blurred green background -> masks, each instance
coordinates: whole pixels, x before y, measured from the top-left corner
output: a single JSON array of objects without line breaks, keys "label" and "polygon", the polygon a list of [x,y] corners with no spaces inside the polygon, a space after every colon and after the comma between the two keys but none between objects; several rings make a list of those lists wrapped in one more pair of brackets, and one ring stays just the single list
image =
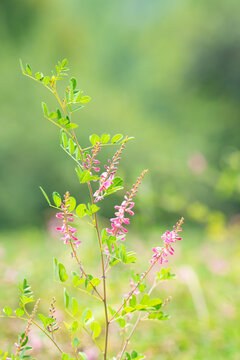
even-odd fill
[{"label": "blurred green background", "polygon": [[[236,0],[185,1],[141,0],[104,1],[94,0],[1,0],[0,5],[0,106],[0,188],[1,192],[0,241],[0,307],[4,306],[7,301],[16,306],[16,282],[26,276],[41,297],[51,298],[51,293],[58,293],[61,302],[61,289],[53,287],[47,276],[52,273],[51,260],[57,249],[59,258],[69,258],[52,229],[54,212],[50,211],[39,190],[40,184],[49,193],[56,191],[62,193],[68,190],[83,203],[87,198],[74,173],[74,165],[60,148],[58,132],[42,116],[41,101],[46,101],[51,108],[55,106],[54,100],[46,90],[22,76],[19,65],[19,58],[31,64],[34,72],[41,71],[47,74],[59,59],[68,58],[71,74],[77,77],[79,86],[93,99],[83,110],[74,114],[74,121],[80,125],[77,131],[81,143],[87,146],[89,134],[118,133],[136,137],[128,145],[121,161],[120,175],[126,178],[126,187],[130,187],[142,170],[148,168],[151,172],[145,179],[137,199],[136,216],[130,227],[129,248],[133,248],[138,240],[138,256],[149,259],[152,245],[159,245],[161,233],[174,224],[179,217],[185,216],[184,241],[178,245],[177,256],[171,262],[178,279],[160,288],[157,293],[175,297],[167,310],[173,316],[169,321],[158,324],[142,324],[135,339],[143,338],[139,346],[149,359],[160,360],[181,359],[240,359],[239,263],[240,207],[240,40],[240,3]],[[18,332],[17,323],[4,323],[1,319],[0,348],[14,342]],[[103,224],[112,216],[114,204],[121,201],[123,193],[107,200],[101,212]],[[94,270],[94,257],[85,247],[84,252]],[[87,229],[83,229],[90,244],[94,245],[92,236]],[[93,349],[88,359],[97,359]],[[140,260],[136,266],[146,270]],[[39,334],[35,334],[35,341],[37,345]],[[47,341],[43,350],[49,351]],[[123,274],[119,282],[127,276]]]}]

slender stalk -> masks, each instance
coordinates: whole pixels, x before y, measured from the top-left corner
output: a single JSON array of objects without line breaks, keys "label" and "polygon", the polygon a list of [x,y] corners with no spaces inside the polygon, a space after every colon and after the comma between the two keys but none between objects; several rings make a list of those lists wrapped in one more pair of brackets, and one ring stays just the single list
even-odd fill
[{"label": "slender stalk", "polygon": [[[96,299],[102,302],[102,298],[101,300],[99,297],[92,294],[87,291],[82,289],[78,287],[75,287],[70,284],[66,284],[65,282],[64,286],[68,286],[74,288],[75,288],[79,291]],[[62,284],[60,281],[54,280],[56,283],[61,284]]]},{"label": "slender stalk", "polygon": [[[108,359],[107,358],[108,343],[109,327],[109,323],[107,305],[107,296],[106,281],[106,277],[104,260],[102,246],[101,238],[99,230],[98,221],[96,213],[94,215],[95,222],[95,226],[101,255],[102,274],[103,282],[103,290],[104,294],[103,297],[105,316],[105,321],[106,325],[105,334],[105,341],[104,356],[104,360]],[[92,202],[93,204],[94,202],[94,201],[92,189],[90,183],[89,184],[89,189]]]},{"label": "slender stalk", "polygon": [[[42,331],[54,344],[61,353],[63,353],[63,352],[57,344],[54,339],[52,339],[50,335],[40,326],[33,320],[32,319],[32,323]],[[30,316],[25,307],[24,306],[24,310],[29,319],[30,319]],[[25,320],[27,320],[26,318]]]},{"label": "slender stalk", "polygon": [[[104,303],[105,318],[106,324],[105,337],[104,358],[104,360],[108,359],[107,358],[108,336],[109,328],[109,324],[107,306],[107,297],[106,284],[105,267],[102,248],[101,239],[98,225],[97,216],[98,215],[94,214],[95,222],[95,226],[97,234],[101,256],[102,271],[103,283],[103,290],[104,294],[102,298],[102,296],[94,286],[92,285],[94,289],[98,295],[102,300]],[[66,116],[68,115],[65,106],[60,99],[58,94],[56,90],[56,88],[52,89],[50,87],[46,86],[56,97],[60,105]],[[73,129],[71,129],[73,139],[75,140],[76,144],[81,156],[81,157],[83,161],[83,153],[81,148],[76,137],[75,133]],[[81,264],[78,258],[75,250],[73,246],[72,241],[70,241],[71,247],[75,258],[80,267],[81,267]],[[90,182],[87,183],[88,186],[92,202],[93,204],[94,202],[93,194]],[[84,275],[88,278],[87,275],[82,268],[80,269],[82,270]]]},{"label": "slender stalk", "polygon": [[79,260],[71,240],[70,239],[70,243],[72,250],[73,254],[82,272],[89,282],[93,288],[94,290],[102,301],[104,301],[104,299],[102,295],[101,295],[97,289],[91,282],[91,281],[86,273],[82,267],[80,260]]},{"label": "slender stalk", "polygon": [[[84,331],[89,335],[92,340],[99,349],[102,354],[104,353],[103,349],[101,347],[99,343],[98,345],[98,343],[91,335],[91,334],[85,326],[83,326]],[[74,316],[67,310],[66,311],[69,315],[70,316],[74,319],[78,321],[78,319]]]},{"label": "slender stalk", "polygon": [[144,274],[142,277],[137,283],[131,291],[127,297],[119,308],[109,321],[111,323],[116,316],[122,309],[124,306],[128,301],[131,297],[137,288],[150,272],[154,266],[157,262],[159,258],[162,255],[158,255],[160,256],[153,262],[149,268]]},{"label": "slender stalk", "polygon": [[137,327],[141,319],[141,312],[138,316],[138,317],[130,333],[125,342],[121,352],[120,355],[119,360],[121,360],[127,347],[128,343],[129,343],[131,338]]},{"label": "slender stalk", "polygon": [[[104,297],[100,296],[103,301],[104,305],[105,317],[106,326],[105,333],[105,339],[104,356],[104,360],[108,359],[107,358],[108,339],[109,327],[108,313],[107,306],[107,295],[106,284],[105,267],[101,240],[98,223],[97,216],[95,212],[94,217],[95,221],[95,225],[101,256],[102,271],[103,283],[103,292],[104,292],[103,296]],[[82,150],[79,144],[74,131],[75,130],[71,129],[73,137],[75,141],[79,151],[82,158],[83,160],[83,155]],[[67,113],[65,107],[62,103],[58,95],[56,89],[54,92],[56,97],[64,112],[67,116]],[[92,190],[90,182],[87,182],[88,187],[92,203],[94,203],[94,199]],[[75,257],[78,263],[80,264],[80,262],[77,257],[76,252],[73,246],[72,242],[71,241],[71,246]],[[98,293],[97,291],[98,295],[101,295]],[[85,272],[84,275],[86,276]]]},{"label": "slender stalk", "polygon": [[[132,336],[136,329],[138,325],[141,320],[141,316],[142,316],[141,312],[140,312],[134,325],[129,335],[125,341],[120,354],[119,360],[121,360],[128,345]],[[150,295],[156,286],[156,280],[154,280],[153,284],[149,291],[148,290],[148,295]]]}]

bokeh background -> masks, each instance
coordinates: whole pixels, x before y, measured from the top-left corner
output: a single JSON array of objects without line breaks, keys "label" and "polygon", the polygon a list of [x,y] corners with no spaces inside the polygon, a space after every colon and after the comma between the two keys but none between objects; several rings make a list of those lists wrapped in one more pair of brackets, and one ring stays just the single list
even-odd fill
[{"label": "bokeh background", "polygon": [[[126,188],[132,184],[143,168],[149,168],[150,174],[145,178],[136,202],[136,218],[131,222],[128,248],[133,249],[137,245],[139,260],[135,268],[144,271],[144,260],[149,261],[152,246],[160,244],[161,233],[172,226],[180,216],[185,216],[184,241],[177,246],[177,255],[170,261],[178,280],[162,285],[155,293],[164,298],[172,294],[173,300],[166,310],[172,317],[169,321],[141,325],[130,347],[138,346],[152,360],[225,359],[240,359],[240,313],[239,309],[240,291],[239,271],[240,267],[240,172],[240,3],[236,0],[168,0],[124,0],[120,1],[104,0],[1,0],[0,5],[0,122],[0,191],[1,195],[0,238],[0,306],[17,306],[17,282],[27,276],[37,296],[43,298],[42,307],[47,309],[53,293],[57,297],[60,317],[62,309],[62,288],[52,283],[52,256],[71,262],[68,251],[58,240],[54,231],[54,212],[50,211],[38,188],[41,184],[49,194],[55,190],[62,194],[68,189],[81,203],[87,200],[87,194],[81,189],[74,174],[74,165],[60,148],[58,131],[42,117],[41,101],[46,101],[50,107],[56,104],[44,88],[22,76],[19,65],[19,58],[31,64],[34,72],[49,73],[59,59],[68,58],[72,76],[76,75],[79,85],[93,100],[82,110],[74,114],[74,121],[80,124],[77,133],[82,144],[87,146],[90,133],[121,133],[136,137],[128,146],[122,158],[120,174],[126,178]],[[0,348],[10,349],[24,324],[0,319]],[[91,232],[83,227],[83,252],[88,260],[87,266],[97,271],[93,251],[95,240]],[[55,359],[56,354],[46,339],[41,343],[40,334],[36,332],[31,336],[36,356],[40,358],[46,353]],[[120,287],[122,292],[127,291],[123,281],[130,275],[119,268],[111,284],[114,302]],[[122,192],[105,202],[105,208],[101,210],[102,223],[107,223],[107,218],[112,216],[114,204],[121,202]],[[98,359],[90,342],[89,360]],[[118,337],[112,343],[112,349],[117,349]],[[113,286],[118,278],[119,289]],[[83,350],[88,341],[84,338]]]}]

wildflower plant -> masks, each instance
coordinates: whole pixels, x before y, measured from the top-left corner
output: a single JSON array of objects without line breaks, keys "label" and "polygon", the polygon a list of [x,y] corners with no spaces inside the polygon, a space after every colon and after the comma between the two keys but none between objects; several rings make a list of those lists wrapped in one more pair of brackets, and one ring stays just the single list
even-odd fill
[{"label": "wildflower plant", "polygon": [[[82,91],[77,89],[77,80],[71,77],[64,94],[60,96],[57,88],[58,82],[68,75],[67,60],[65,59],[56,65],[56,69],[50,76],[46,76],[39,72],[33,74],[29,64],[24,67],[21,62],[22,74],[48,89],[56,98],[59,107],[51,112],[45,103],[42,103],[44,117],[53,124],[60,133],[60,146],[76,164],[75,170],[81,186],[85,186],[89,194],[89,204],[77,203],[76,199],[67,191],[61,196],[58,192],[54,192],[51,201],[45,191],[40,188],[50,207],[56,209],[56,216],[59,221],[58,231],[60,239],[66,246],[66,251],[70,252],[77,271],[67,272],[65,265],[54,258],[54,269],[60,283],[65,284],[70,288],[80,290],[85,297],[89,296],[102,304],[104,322],[96,318],[94,309],[87,307],[81,310],[78,299],[64,288],[64,300],[67,316],[67,320],[60,326],[56,314],[56,298],[51,299],[48,315],[39,313],[39,305],[40,299],[35,300],[31,288],[26,279],[19,286],[19,306],[14,313],[8,305],[4,307],[1,317],[19,318],[26,322],[26,328],[15,344],[16,348],[13,354],[4,353],[0,354],[1,359],[31,359],[31,347],[28,343],[28,335],[34,325],[41,330],[56,347],[59,352],[59,359],[66,360],[87,359],[86,350],[79,336],[83,330],[89,335],[99,352],[99,359],[117,360],[144,359],[144,355],[139,353],[134,349],[129,349],[130,341],[139,323],[145,320],[163,321],[169,317],[164,313],[164,308],[171,298],[163,299],[152,297],[152,292],[161,281],[174,278],[169,269],[162,268],[156,271],[152,283],[147,276],[153,271],[156,264],[164,264],[168,262],[169,255],[174,255],[174,243],[182,239],[178,234],[182,231],[183,217],[171,231],[166,231],[159,240],[159,244],[152,248],[153,254],[149,258],[145,272],[141,273],[135,271],[126,287],[127,294],[122,295],[117,306],[112,305],[108,284],[110,271],[114,266],[133,265],[137,260],[135,252],[127,250],[126,239],[128,233],[127,226],[134,215],[135,198],[148,170],[142,172],[131,189],[126,192],[120,205],[116,205],[114,216],[110,219],[108,227],[102,228],[99,220],[98,213],[106,197],[123,189],[123,181],[117,174],[118,168],[122,153],[131,137],[117,134],[111,137],[107,132],[100,136],[95,134],[90,136],[90,146],[83,148],[79,143],[75,132],[79,124],[72,122],[71,114],[79,110],[92,99],[88,96],[84,95]],[[95,229],[101,268],[101,272],[98,276],[90,274],[81,256],[81,244],[84,240],[74,224],[78,220],[83,220]],[[69,339],[72,349],[71,354],[64,350],[58,342],[59,333],[62,326],[66,327],[69,333]],[[112,156],[105,165],[101,165],[98,155],[107,146],[117,147]],[[117,353],[113,354],[109,348],[109,343],[116,332],[112,332],[118,326],[121,339]]]}]

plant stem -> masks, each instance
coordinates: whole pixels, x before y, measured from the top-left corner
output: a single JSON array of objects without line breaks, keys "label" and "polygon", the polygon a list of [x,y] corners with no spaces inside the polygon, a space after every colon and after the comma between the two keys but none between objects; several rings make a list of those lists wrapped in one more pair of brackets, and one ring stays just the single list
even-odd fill
[{"label": "plant stem", "polygon": [[[124,343],[123,347],[120,354],[119,360],[121,360],[128,345],[132,336],[136,329],[138,325],[141,320],[141,315],[142,317],[141,311],[140,314],[139,314],[135,323],[129,335]],[[148,295],[150,295],[156,286],[156,280],[154,280],[153,284],[148,293]]]},{"label": "plant stem", "polygon": [[111,323],[112,321],[121,310],[131,297],[139,285],[146,277],[150,272],[154,266],[157,262],[159,258],[162,255],[158,255],[160,256],[153,262],[149,268],[144,274],[140,280],[139,280],[135,286],[131,291],[127,297],[119,308],[109,321]]},{"label": "plant stem", "polygon": [[[108,335],[109,329],[109,324],[107,306],[107,295],[106,286],[105,267],[101,240],[96,213],[94,214],[95,222],[95,226],[97,234],[99,245],[101,256],[102,271],[103,283],[103,290],[104,294],[102,298],[102,296],[94,286],[92,285],[94,289],[98,295],[102,300],[104,302],[105,320],[106,324],[105,335],[104,359],[105,360],[107,359]],[[66,111],[65,107],[62,103],[56,90],[55,88],[52,92],[53,92],[66,116],[68,115]],[[72,135],[76,143],[78,149],[80,153],[82,159],[83,161],[83,153],[81,148],[76,137],[75,133],[73,129],[71,129]],[[90,182],[87,182],[88,187],[92,203],[94,203],[94,199],[92,190]],[[73,246],[72,241],[70,241],[73,253],[80,267],[82,265],[81,264],[78,258],[75,250]],[[87,277],[87,275],[84,271],[82,268],[82,270],[84,275]],[[69,115],[69,120],[71,124],[71,122],[70,117]],[[91,280],[90,283],[91,285]]]},{"label": "plant stem", "polygon": [[86,273],[82,267],[80,260],[79,260],[71,240],[70,239],[70,243],[72,250],[73,254],[82,272],[89,282],[93,288],[94,290],[102,301],[104,301],[104,297],[100,294],[96,287],[91,283],[91,281]]},{"label": "plant stem", "polygon": [[[78,287],[73,286],[70,284],[65,283],[64,285],[67,286],[74,288],[81,292],[94,298],[97,299],[97,300],[102,302],[103,300],[99,297],[94,295],[89,292],[82,289]],[[57,282],[55,283],[62,284],[62,282],[55,280],[53,281]]]},{"label": "plant stem", "polygon": [[129,343],[131,338],[137,327],[141,319],[141,312],[138,316],[138,317],[130,333],[125,342],[121,352],[120,355],[119,360],[121,360],[127,347],[128,343]]},{"label": "plant stem", "polygon": [[[95,225],[100,250],[101,258],[102,269],[103,287],[103,293],[104,293],[103,297],[105,316],[105,323],[106,327],[105,332],[105,341],[104,356],[104,360],[108,359],[107,358],[108,343],[109,327],[108,313],[107,306],[107,296],[106,281],[106,277],[104,259],[103,255],[101,238],[99,230],[98,221],[96,213],[94,213]],[[88,182],[90,194],[92,202],[93,204],[94,202],[93,194],[92,190],[90,182],[89,184]]]},{"label": "plant stem", "polygon": [[[63,352],[57,344],[54,339],[52,339],[50,335],[40,326],[33,320],[32,319],[32,323],[42,331],[54,344],[61,353],[63,353]],[[24,310],[29,319],[30,319],[30,316],[25,307],[24,305]]]}]

